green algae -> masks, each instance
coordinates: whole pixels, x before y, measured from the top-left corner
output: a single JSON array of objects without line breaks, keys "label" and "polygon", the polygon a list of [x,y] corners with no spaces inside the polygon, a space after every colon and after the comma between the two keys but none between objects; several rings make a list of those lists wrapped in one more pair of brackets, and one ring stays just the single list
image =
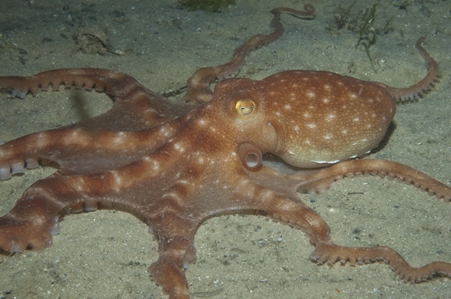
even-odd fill
[{"label": "green algae", "polygon": [[236,1],[234,0],[178,0],[178,3],[184,7],[185,8],[191,11],[198,10],[203,10],[209,12],[222,12],[226,10],[232,5],[236,5]]}]

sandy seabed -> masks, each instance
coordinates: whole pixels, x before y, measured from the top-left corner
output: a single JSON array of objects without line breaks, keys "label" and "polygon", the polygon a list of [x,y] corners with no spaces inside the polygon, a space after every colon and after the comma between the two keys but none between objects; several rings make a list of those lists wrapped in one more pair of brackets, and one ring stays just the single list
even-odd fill
[{"label": "sandy seabed", "polygon": [[[69,1],[47,0],[22,1],[2,0],[0,4],[0,75],[29,75],[55,68],[90,67],[106,68],[130,74],[150,89],[163,94],[186,86],[186,79],[199,67],[222,64],[230,59],[234,49],[256,34],[271,32],[269,9],[280,6],[303,8],[303,1],[238,1],[237,5],[222,13],[191,12],[178,8],[175,1],[156,0],[152,1]],[[316,1],[316,19],[308,21],[285,15],[281,18],[287,30],[279,40],[250,54],[238,76],[258,79],[288,69],[327,70],[365,80],[378,81],[394,86],[407,86],[419,81],[426,73],[424,62],[413,45],[420,36],[427,36],[424,46],[440,64],[442,79],[436,88],[419,102],[399,106],[394,122],[395,129],[385,147],[369,157],[394,160],[408,165],[449,184],[451,176],[451,51],[451,1],[409,1],[381,0],[373,23],[377,39],[370,49],[376,71],[372,67],[365,51],[355,46],[360,36],[352,20],[360,20],[363,9],[371,7],[371,1],[359,1],[350,9],[348,28],[337,29],[338,1]],[[213,218],[199,228],[195,241],[199,260],[186,271],[193,298],[451,298],[451,279],[439,277],[427,283],[412,285],[398,280],[388,266],[381,264],[358,266],[318,266],[308,260],[313,248],[301,231],[270,221],[263,217],[238,215]],[[0,298],[166,298],[159,287],[149,280],[147,269],[157,258],[157,245],[145,224],[126,213],[111,211],[95,212],[66,216],[60,224],[61,233],[53,238],[53,245],[42,252],[32,252],[0,257]],[[401,253],[411,265],[418,266],[436,260],[451,261],[451,206],[413,187],[376,177],[364,177],[340,181],[322,195],[301,195],[302,199],[323,216],[331,227],[333,240],[339,245],[360,246],[388,245]],[[42,92],[36,97],[13,99],[0,93],[0,141],[4,142],[23,135],[69,124],[87,115],[97,115],[109,109],[111,102],[105,95],[75,91]],[[24,190],[34,182],[51,174],[55,170],[43,167],[0,183],[0,214],[7,213]],[[86,36],[109,42],[108,52],[97,44],[83,44]],[[73,100],[83,97],[85,105],[81,112]],[[349,7],[353,1],[341,1],[341,8]]]}]

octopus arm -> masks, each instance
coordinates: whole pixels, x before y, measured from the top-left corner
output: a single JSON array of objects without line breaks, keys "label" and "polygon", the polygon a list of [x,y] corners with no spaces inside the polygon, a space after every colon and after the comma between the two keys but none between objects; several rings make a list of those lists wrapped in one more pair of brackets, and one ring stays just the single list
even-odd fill
[{"label": "octopus arm", "polygon": [[372,175],[391,178],[404,183],[412,185],[427,192],[431,195],[435,195],[437,199],[442,199],[446,202],[451,202],[451,188],[444,184],[425,174],[410,167],[397,162],[379,159],[365,159],[361,160],[355,160],[345,161],[327,168],[308,174],[299,175],[294,175],[293,179],[297,176],[299,181],[298,191],[304,193],[320,193],[328,189],[331,184],[344,178],[362,175]]},{"label": "octopus arm", "polygon": [[[318,238],[323,242],[329,242],[329,227],[319,215],[296,198],[296,182],[285,176],[278,174],[271,169],[263,166],[256,172],[246,170],[240,166],[230,167],[229,172],[233,171],[234,175],[226,178],[220,173],[204,173],[196,179],[181,180],[170,188],[170,192],[163,195],[164,200],[150,209],[146,216],[159,241],[159,259],[148,268],[153,278],[171,298],[189,298],[189,291],[184,269],[195,260],[194,236],[198,226],[207,219],[220,215],[241,213],[254,215],[259,214],[267,215],[278,221],[287,223],[301,229],[310,237],[310,241],[314,244],[318,242]],[[285,187],[281,187],[279,193],[264,186],[267,180],[283,183]],[[192,189],[193,184],[198,188]]]},{"label": "octopus arm", "polygon": [[14,174],[24,172],[26,168],[30,169],[38,166],[39,162],[48,160],[58,164],[62,173],[93,173],[125,165],[147,153],[172,136],[182,124],[183,120],[172,121],[197,107],[193,105],[175,103],[162,97],[142,86],[133,78],[125,74],[101,69],[60,69],[40,73],[30,77],[0,77],[0,88],[9,89],[13,96],[25,97],[26,94],[36,95],[41,89],[47,89],[50,85],[54,91],[62,85],[66,88],[73,88],[106,92],[113,101],[113,107],[108,111],[98,116],[55,130],[46,131],[29,135],[9,142],[0,146],[0,180],[8,179]]},{"label": "octopus arm", "polygon": [[417,283],[426,281],[437,275],[445,275],[451,278],[451,263],[440,261],[432,262],[420,267],[411,267],[400,254],[393,249],[385,246],[367,247],[347,247],[334,244],[318,242],[315,249],[310,258],[314,262],[321,264],[325,263],[332,264],[339,262],[342,264],[350,263],[351,265],[362,264],[367,264],[377,262],[382,262],[389,265],[399,278],[407,282]]},{"label": "octopus arm", "polygon": [[213,92],[210,88],[211,84],[216,81],[221,81],[228,78],[233,77],[244,64],[246,56],[253,51],[265,45],[273,42],[282,36],[284,29],[283,25],[280,20],[280,15],[283,13],[289,14],[300,18],[313,19],[315,8],[310,4],[305,4],[304,11],[281,7],[271,10],[273,17],[271,24],[274,29],[272,33],[265,35],[258,34],[249,39],[246,43],[234,50],[234,55],[230,61],[224,64],[212,67],[204,67],[199,69],[188,79],[186,96],[184,96],[184,100],[191,103],[200,103],[210,101],[213,97]]},{"label": "octopus arm", "polygon": [[152,159],[144,158],[117,169],[85,175],[80,174],[74,175],[62,174],[60,171],[49,177],[36,182],[25,191],[12,210],[7,214],[0,218],[0,251],[13,252],[28,250],[40,250],[51,244],[51,237],[55,232],[59,218],[67,214],[100,209],[110,209],[128,212],[145,221],[146,217],[142,212],[142,206],[153,206],[162,195],[162,190],[157,188],[161,182],[157,177],[164,168],[173,167],[172,162],[157,169]]},{"label": "octopus arm", "polygon": [[293,192],[297,189],[304,191],[323,190],[335,181],[351,176],[365,174],[378,175],[382,177],[388,176],[413,185],[447,201],[451,199],[451,188],[418,171],[399,163],[382,160],[358,160],[344,162],[323,170],[315,170],[310,174],[294,174],[284,176],[264,167],[260,171],[248,173],[251,179],[258,187],[252,200],[252,207],[263,210],[267,215],[275,220],[291,225],[300,229],[310,237],[310,243],[316,247],[310,259],[319,264],[327,263],[332,264],[336,263],[365,264],[377,262],[387,263],[400,278],[408,282],[423,282],[437,275],[445,275],[451,278],[451,263],[440,261],[433,262],[417,268],[410,266],[400,254],[391,248],[383,246],[369,247],[347,247],[334,244],[330,238],[330,229],[321,216],[301,202]]},{"label": "octopus arm", "polygon": [[390,93],[393,99],[397,102],[405,102],[414,101],[421,97],[426,93],[430,91],[439,80],[440,76],[439,65],[421,45],[425,39],[425,37],[420,37],[416,43],[416,47],[417,49],[423,57],[428,71],[425,77],[420,81],[413,85],[408,87],[400,88],[392,87],[382,83],[374,82],[381,86]]},{"label": "octopus arm", "polygon": [[145,129],[155,127],[172,120],[195,108],[197,106],[180,103],[175,103],[162,97],[141,85],[137,80],[126,74],[105,69],[87,68],[80,68],[76,69],[59,69],[42,72],[30,77],[8,76],[0,78],[0,88],[11,91],[11,96],[23,98],[28,94],[36,95],[42,90],[49,90],[58,91],[61,85],[66,89],[74,88],[90,91],[105,92],[114,102],[112,109],[101,115],[70,126],[75,128],[86,128],[105,129],[117,131],[124,131]]},{"label": "octopus arm", "polygon": [[[85,130],[69,128],[45,131],[28,135],[6,143],[0,146],[0,180],[10,179],[12,175],[24,173],[27,168],[31,169],[36,167],[40,164],[56,163],[61,174],[82,174],[95,173],[118,168],[140,159],[163,143],[166,137],[176,133],[177,122],[163,127],[161,129],[123,132],[100,130]],[[166,134],[162,134],[163,129]]]}]

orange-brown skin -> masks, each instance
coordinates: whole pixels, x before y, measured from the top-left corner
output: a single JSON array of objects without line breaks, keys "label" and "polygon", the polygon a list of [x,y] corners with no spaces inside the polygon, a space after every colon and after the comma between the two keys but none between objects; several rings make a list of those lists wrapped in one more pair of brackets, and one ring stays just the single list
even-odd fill
[{"label": "orange-brown skin", "polygon": [[[0,219],[0,249],[4,252],[16,252],[42,249],[50,244],[60,218],[66,214],[105,208],[130,212],[150,226],[158,240],[160,257],[149,269],[153,278],[171,298],[189,298],[189,290],[184,271],[186,265],[195,261],[194,235],[199,225],[206,219],[217,215],[235,213],[260,213],[303,230],[315,247],[310,259],[318,263],[366,263],[379,261],[388,263],[402,279],[412,282],[424,281],[438,272],[451,277],[451,263],[434,262],[420,268],[413,268],[395,251],[389,247],[352,248],[335,245],[329,237],[330,228],[321,217],[298,199],[296,192],[322,192],[335,181],[351,175],[364,174],[397,177],[447,201],[451,200],[451,189],[430,177],[399,163],[382,160],[354,160],[367,154],[380,143],[395,113],[395,99],[410,98],[422,93],[432,85],[438,76],[438,65],[421,46],[421,38],[417,44],[427,63],[429,73],[423,81],[406,89],[396,89],[377,82],[366,82],[328,72],[286,71],[259,81],[247,79],[230,79],[219,82],[213,92],[207,88],[216,79],[237,69],[248,52],[264,43],[266,37],[260,36],[237,49],[232,63],[196,72],[187,100],[194,104],[176,104],[148,90],[128,75],[100,69],[73,69],[49,71],[30,77],[0,77],[0,88],[10,89],[14,95],[36,94],[40,88],[51,85],[55,89],[62,85],[104,91],[114,99],[114,107],[103,115],[63,128],[32,134],[0,145],[0,180],[8,179],[13,175],[38,166],[41,160],[51,160],[60,166],[55,174],[34,184],[26,190],[13,209]],[[262,164],[262,153],[272,153],[301,170],[282,174]],[[278,21],[280,12],[294,13],[287,9],[274,10],[276,33],[283,29]],[[314,9],[308,5],[304,14],[311,15]]]}]

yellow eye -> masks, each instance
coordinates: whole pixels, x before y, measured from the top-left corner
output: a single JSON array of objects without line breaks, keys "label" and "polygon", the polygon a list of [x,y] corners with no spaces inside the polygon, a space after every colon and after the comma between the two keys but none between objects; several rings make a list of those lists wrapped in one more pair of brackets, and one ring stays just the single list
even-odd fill
[{"label": "yellow eye", "polygon": [[249,115],[254,112],[255,106],[255,102],[249,99],[243,99],[245,100],[241,100],[237,101],[235,108],[237,113],[244,116]]}]

